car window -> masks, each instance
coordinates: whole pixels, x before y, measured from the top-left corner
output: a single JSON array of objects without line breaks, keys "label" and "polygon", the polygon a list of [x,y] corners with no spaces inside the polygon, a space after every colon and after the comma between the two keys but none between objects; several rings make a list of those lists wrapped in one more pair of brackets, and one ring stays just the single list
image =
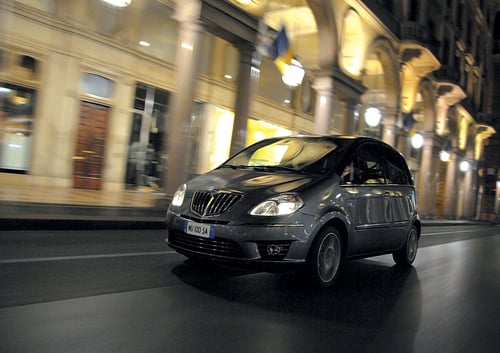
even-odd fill
[{"label": "car window", "polygon": [[341,179],[343,183],[350,184],[385,184],[386,182],[383,162],[381,161],[377,144],[373,143],[366,143],[359,146],[341,174]]},{"label": "car window", "polygon": [[406,162],[404,161],[403,157],[396,152],[392,150],[386,146],[382,146],[381,150],[381,154],[386,163],[387,173],[386,171],[387,179],[387,183],[394,184],[410,184],[410,177],[407,172]]},{"label": "car window", "polygon": [[330,139],[314,139],[292,138],[283,138],[271,142],[271,143],[259,145],[254,148],[247,149],[224,164],[227,166],[267,167],[277,166],[278,167],[285,167],[300,170],[306,166],[310,166],[321,160],[326,156],[337,149],[338,145]]}]

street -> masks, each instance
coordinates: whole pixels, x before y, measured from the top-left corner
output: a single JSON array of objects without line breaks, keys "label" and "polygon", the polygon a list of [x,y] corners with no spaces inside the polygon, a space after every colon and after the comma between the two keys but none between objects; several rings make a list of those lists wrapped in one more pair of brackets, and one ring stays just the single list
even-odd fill
[{"label": "street", "polygon": [[337,283],[330,289],[311,288],[297,273],[244,273],[240,270],[197,265],[166,246],[164,230],[86,230],[0,231],[0,352],[176,352],[312,352],[454,352],[500,353],[498,330],[500,323],[500,226],[479,225],[424,226],[414,267],[406,270],[396,267],[390,255],[345,263]]}]

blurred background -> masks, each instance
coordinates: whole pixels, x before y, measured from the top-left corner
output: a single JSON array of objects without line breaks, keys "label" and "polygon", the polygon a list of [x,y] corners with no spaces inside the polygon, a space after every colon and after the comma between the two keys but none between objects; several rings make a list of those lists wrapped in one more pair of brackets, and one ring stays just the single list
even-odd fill
[{"label": "blurred background", "polygon": [[414,175],[421,215],[425,218],[445,217],[459,219],[498,220],[500,193],[499,120],[500,98],[500,0],[469,0],[153,0],[1,0],[0,5],[0,181],[4,195],[11,187],[38,188],[40,201],[54,190],[94,190],[117,193],[154,193],[169,198],[181,182],[218,166],[239,149],[267,137],[306,133],[366,135],[382,139],[404,154]]}]

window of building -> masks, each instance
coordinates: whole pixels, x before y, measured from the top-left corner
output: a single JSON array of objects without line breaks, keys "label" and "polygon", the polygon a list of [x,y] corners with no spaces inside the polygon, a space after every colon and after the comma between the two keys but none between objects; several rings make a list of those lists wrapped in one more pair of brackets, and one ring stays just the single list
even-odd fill
[{"label": "window of building", "polygon": [[285,136],[291,135],[292,131],[288,129],[282,127],[265,121],[254,119],[248,119],[247,126],[247,146],[254,143],[266,138]]},{"label": "window of building", "polygon": [[0,82],[0,170],[8,172],[26,173],[29,169],[31,158],[31,149],[33,118],[33,113],[36,95],[36,91],[32,89],[7,83]]},{"label": "window of building", "polygon": [[170,92],[142,83],[137,83],[136,88],[129,146],[128,159],[126,175],[126,185],[131,186],[157,189],[161,184],[161,180],[166,163],[166,156],[162,153],[165,136],[165,128],[167,116]]},{"label": "window of building", "polygon": [[418,2],[417,0],[410,0],[410,8],[408,21],[414,22],[418,21],[418,13],[419,9]]},{"label": "window of building", "polygon": [[[234,112],[219,106],[209,104],[195,103],[190,128],[188,154],[189,158],[189,172],[192,176],[201,174],[217,167],[229,158],[232,136],[232,132],[234,120]],[[254,119],[248,119],[247,126],[247,137],[246,144],[247,146],[263,139],[271,137],[292,135],[292,131],[266,121]]]},{"label": "window of building", "polygon": [[85,73],[81,76],[80,86],[81,92],[87,94],[97,97],[104,98],[110,98],[113,96],[114,88],[114,82],[111,80],[101,76],[95,74]]},{"label": "window of building", "polygon": [[36,80],[38,77],[38,61],[34,58],[28,55],[16,54],[14,63],[13,72],[17,79],[32,80]]}]

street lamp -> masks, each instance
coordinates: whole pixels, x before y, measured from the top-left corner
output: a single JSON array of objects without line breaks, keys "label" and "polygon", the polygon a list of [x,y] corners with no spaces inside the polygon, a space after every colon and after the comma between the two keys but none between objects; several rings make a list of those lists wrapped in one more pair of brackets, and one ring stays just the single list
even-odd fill
[{"label": "street lamp", "polygon": [[468,161],[464,160],[460,163],[460,169],[462,172],[466,172],[468,171],[470,166]]},{"label": "street lamp", "polygon": [[412,136],[411,141],[413,148],[418,149],[419,149],[423,146],[424,140],[422,135],[417,133],[416,134]]},{"label": "street lamp", "polygon": [[377,127],[381,120],[381,113],[379,109],[375,107],[371,107],[367,108],[365,112],[365,120],[367,124],[371,127]]},{"label": "street lamp", "polygon": [[297,59],[292,59],[290,65],[284,64],[284,72],[282,76],[282,80],[286,85],[291,87],[295,87],[299,86],[302,82],[305,74],[305,71],[301,63]]},{"label": "street lamp", "polygon": [[442,150],[441,152],[440,150],[439,157],[440,155],[440,159],[442,162],[446,162],[449,161],[450,155],[450,153],[444,150]]},{"label": "street lamp", "polygon": [[132,0],[102,0],[103,2],[113,6],[120,7],[126,7],[130,4]]}]

